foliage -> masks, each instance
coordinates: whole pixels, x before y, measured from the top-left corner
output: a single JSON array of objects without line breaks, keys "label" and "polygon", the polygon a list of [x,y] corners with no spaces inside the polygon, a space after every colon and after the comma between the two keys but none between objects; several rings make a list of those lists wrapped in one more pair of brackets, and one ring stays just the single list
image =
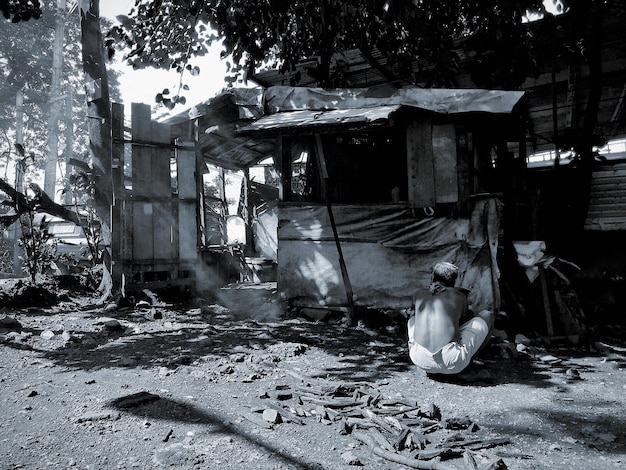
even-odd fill
[{"label": "foliage", "polygon": [[521,24],[527,11],[544,12],[541,0],[459,2],[452,0],[439,1],[395,0],[380,1],[356,0],[341,1],[337,0],[265,0],[181,1],[165,0],[153,1],[137,0],[128,17],[120,17],[122,25],[111,30],[108,37],[125,43],[128,62],[138,68],[150,66],[176,70],[181,73],[192,68],[191,59],[207,52],[207,45],[219,39],[223,41],[223,57],[233,61],[227,81],[231,85],[238,80],[246,80],[258,67],[270,67],[285,71],[295,70],[295,66],[304,59],[318,58],[313,73],[317,75],[321,87],[347,86],[341,68],[330,69],[331,58],[334,53],[358,47],[367,55],[377,49],[389,60],[389,70],[393,75],[406,77],[417,64],[426,86],[450,86],[457,70],[458,60],[457,40],[464,37],[473,36],[473,56],[479,70],[498,66],[490,81],[508,84],[525,77],[531,61],[527,54],[528,37],[519,37],[515,28]]},{"label": "foliage", "polygon": [[82,228],[86,238],[89,253],[87,257],[92,268],[101,263],[103,258],[102,237],[101,224],[95,209],[95,204],[94,197],[96,189],[96,180],[93,173],[82,170],[75,170],[67,178],[67,184],[64,191],[69,191],[72,195],[73,202],[76,213],[82,213],[80,219]]},{"label": "foliage", "polygon": [[8,19],[15,23],[32,19],[39,19],[42,14],[40,0],[0,0],[0,11],[5,19]]},{"label": "foliage", "polygon": [[[0,235],[0,272],[6,273],[10,273],[14,271],[13,262],[13,243],[6,238]],[[7,228],[0,226],[0,232],[4,232]]]},{"label": "foliage", "polygon": [[[53,41],[55,17],[55,2],[41,2],[42,13],[38,21],[22,21],[15,24],[5,24],[0,30],[0,105],[3,111],[0,115],[0,162],[5,178],[12,162],[20,156],[14,145],[16,138],[16,95],[20,90],[24,94],[23,117],[23,140],[39,144],[30,146],[29,157],[34,170],[44,167],[47,136],[47,123],[50,105],[49,97],[52,74]],[[62,94],[67,97],[64,101],[64,110],[60,118],[60,160],[67,162],[71,157],[84,161],[89,151],[85,115],[85,96],[81,57],[81,32],[78,14],[67,11],[65,18],[64,58],[63,75],[61,86]],[[109,83],[113,97],[119,98],[119,83],[115,75],[111,74]]]},{"label": "foliage", "polygon": [[29,211],[22,218],[21,223],[22,235],[19,240],[19,246],[24,250],[24,256],[22,257],[23,267],[30,276],[33,283],[35,283],[37,274],[43,274],[53,268],[56,257],[56,250],[57,242],[47,230],[48,226],[49,220],[44,216],[37,220],[35,212]]}]

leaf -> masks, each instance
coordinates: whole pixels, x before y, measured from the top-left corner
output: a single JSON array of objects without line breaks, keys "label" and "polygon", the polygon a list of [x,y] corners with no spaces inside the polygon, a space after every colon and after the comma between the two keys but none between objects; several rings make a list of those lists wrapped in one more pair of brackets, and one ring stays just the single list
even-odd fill
[{"label": "leaf", "polygon": [[117,21],[119,21],[124,28],[131,29],[134,23],[132,19],[125,15],[118,15],[115,17]]}]

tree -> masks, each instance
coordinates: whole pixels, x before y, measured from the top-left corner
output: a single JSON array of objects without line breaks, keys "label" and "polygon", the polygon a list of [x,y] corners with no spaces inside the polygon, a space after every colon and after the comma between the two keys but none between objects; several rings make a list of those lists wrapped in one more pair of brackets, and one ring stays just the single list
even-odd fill
[{"label": "tree", "polygon": [[[106,64],[107,59],[101,31],[98,0],[91,0],[85,8],[81,7],[80,12],[82,63],[83,69],[89,80],[87,84],[87,117],[86,121],[89,138],[89,152],[94,169],[95,187],[93,198],[96,211],[101,221],[101,225],[105,240],[110,238],[110,210],[112,203],[111,160],[111,111],[109,89],[109,80]],[[32,2],[24,1],[12,2],[6,10],[3,3],[3,13],[12,15],[12,21],[16,23],[27,19],[23,13]],[[28,198],[16,188],[2,182],[2,190],[11,197],[18,213],[20,206],[29,204]],[[101,287],[104,291],[103,299],[109,296],[112,287],[111,280],[107,275],[110,271],[110,255],[105,249],[103,265],[106,270]],[[13,89],[33,79],[33,71],[22,67],[16,67],[8,74],[19,75],[23,77],[22,83],[13,83]],[[36,192],[35,200],[51,203],[39,188],[31,186]],[[76,222],[77,217],[67,214],[60,216]],[[52,202],[48,207],[55,211],[60,207]],[[43,55],[40,48],[38,54]],[[21,65],[20,59],[16,64]],[[61,215],[58,211],[54,214]]]},{"label": "tree", "polygon": [[180,71],[193,70],[192,57],[206,53],[208,44],[216,40],[223,41],[223,57],[233,61],[229,83],[246,78],[259,67],[273,67],[283,71],[292,70],[304,58],[319,57],[319,63],[316,70],[320,87],[343,86],[341,71],[330,69],[332,54],[357,47],[367,54],[378,48],[390,61],[389,72],[395,71],[406,76],[416,61],[425,66],[428,86],[449,86],[456,70],[457,56],[455,42],[460,38],[496,24],[519,24],[527,10],[544,11],[540,0],[474,2],[389,0],[385,1],[351,0],[346,1],[330,0],[230,0],[215,2],[161,0],[148,2],[137,0],[128,17],[121,17],[122,26],[112,29],[110,36],[123,42],[128,49],[127,61],[135,67],[152,66]]},{"label": "tree", "polygon": [[41,5],[39,0],[0,0],[0,10],[5,18],[10,20],[15,23],[23,21],[27,21],[32,18],[39,19],[42,15]]},{"label": "tree", "polygon": [[[5,179],[17,159],[23,159],[16,147],[16,96],[21,92],[24,98],[22,108],[23,146],[28,166],[27,182],[32,181],[44,166],[46,143],[48,139],[47,119],[49,111],[52,76],[52,51],[55,14],[53,6],[49,1],[41,5],[42,16],[36,20],[24,21],[0,27],[0,135],[0,168]],[[69,10],[65,14],[64,56],[61,89],[63,109],[61,118],[58,161],[67,163],[70,158],[86,160],[89,149],[86,126],[84,81],[82,77],[81,42],[79,16]],[[112,96],[119,96],[119,83],[115,74],[110,74],[109,85]],[[110,23],[104,23],[107,28]]]}]

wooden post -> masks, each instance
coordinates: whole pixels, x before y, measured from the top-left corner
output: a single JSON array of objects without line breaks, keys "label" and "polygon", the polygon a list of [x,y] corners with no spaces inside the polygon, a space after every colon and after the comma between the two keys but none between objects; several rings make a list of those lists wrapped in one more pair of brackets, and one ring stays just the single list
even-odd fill
[{"label": "wooden post", "polygon": [[545,316],[546,320],[546,327],[548,336],[553,336],[554,334],[550,304],[549,293],[547,288],[547,284],[544,267],[540,265],[538,267],[539,272],[539,276],[541,285]]},{"label": "wooden post", "polygon": [[322,189],[325,195],[327,208],[337,250],[342,277],[349,307],[348,318],[351,324],[354,324],[354,303],[353,292],[347,269],[345,263],[332,209],[328,180],[328,175],[324,153],[320,134],[315,134],[315,153],[321,178]]},{"label": "wooden post", "polygon": [[111,217],[111,273],[114,284],[119,282],[121,286],[123,273],[122,252],[123,227],[122,220],[122,206],[124,202],[123,167],[124,169],[124,105],[117,103],[112,103],[112,176],[113,198]]}]

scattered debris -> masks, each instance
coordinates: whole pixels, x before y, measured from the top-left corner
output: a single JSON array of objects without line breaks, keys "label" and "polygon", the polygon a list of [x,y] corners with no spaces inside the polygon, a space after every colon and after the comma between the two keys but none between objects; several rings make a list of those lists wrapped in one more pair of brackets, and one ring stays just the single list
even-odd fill
[{"label": "scattered debris", "polygon": [[164,442],[168,442],[170,438],[173,434],[173,429],[170,429],[165,436],[162,441]]},{"label": "scattered debris", "polygon": [[105,411],[101,411],[89,412],[82,415],[75,420],[76,423],[81,423],[97,421],[108,420],[118,420],[121,416],[119,412],[116,412],[104,410]]},{"label": "scattered debris", "polygon": [[[437,405],[431,404],[423,408],[413,401],[401,399],[388,399],[366,384],[357,383],[328,387],[318,387],[308,384],[289,389],[284,385],[276,386],[280,394],[275,391],[267,391],[260,396],[267,402],[255,413],[244,413],[244,417],[262,428],[269,429],[282,422],[290,422],[303,425],[306,417],[315,417],[319,423],[330,425],[337,424],[339,434],[350,435],[368,446],[373,453],[387,460],[413,468],[426,469],[441,469],[443,461],[456,458],[465,458],[467,463],[473,461],[470,451],[486,449],[511,443],[508,439],[479,434],[480,427],[467,416],[444,416]],[[359,460],[343,453],[342,459],[351,465],[362,465]],[[263,419],[259,418],[258,412],[262,413]]]}]

